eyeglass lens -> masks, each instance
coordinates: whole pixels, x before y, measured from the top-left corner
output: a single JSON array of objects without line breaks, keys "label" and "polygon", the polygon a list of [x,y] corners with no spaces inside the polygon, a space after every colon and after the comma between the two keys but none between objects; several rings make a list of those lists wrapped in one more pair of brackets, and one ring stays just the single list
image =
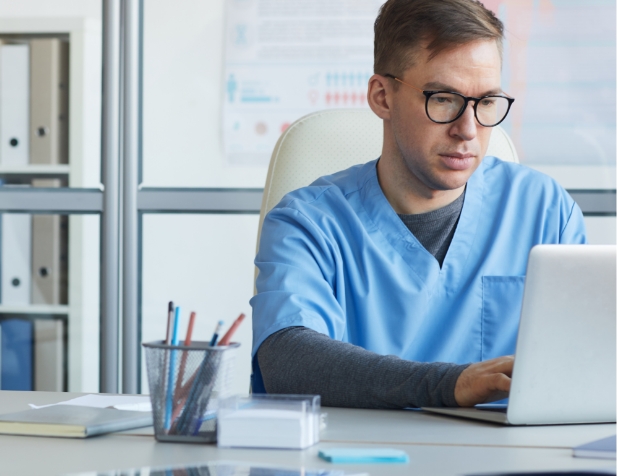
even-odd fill
[{"label": "eyeglass lens", "polygon": [[[465,102],[464,98],[456,94],[448,93],[435,93],[428,98],[427,103],[427,112],[431,120],[438,122],[449,122],[454,120],[458,115],[464,106]],[[503,97],[490,96],[484,98],[478,102],[476,109],[476,116],[479,123],[485,126],[492,126],[502,121],[508,112],[509,106],[509,101]]]}]

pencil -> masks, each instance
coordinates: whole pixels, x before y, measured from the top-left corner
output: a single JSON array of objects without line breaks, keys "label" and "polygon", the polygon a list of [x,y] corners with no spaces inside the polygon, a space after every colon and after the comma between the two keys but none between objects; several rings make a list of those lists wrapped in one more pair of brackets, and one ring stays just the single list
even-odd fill
[{"label": "pencil", "polygon": [[189,322],[185,339],[184,344],[184,346],[189,346],[191,342],[192,335],[194,323],[196,315],[196,313],[195,312],[191,312]]},{"label": "pencil", "polygon": [[[172,423],[175,421],[182,407],[183,400],[181,402],[182,383],[184,376],[188,355],[190,351],[186,350],[183,350],[179,373],[176,383],[174,393],[174,406],[171,419]],[[195,312],[191,312],[186,335],[184,342],[184,346],[190,346],[196,313]]]},{"label": "pencil", "polygon": [[229,344],[233,335],[237,329],[240,324],[241,324],[245,317],[245,313],[241,313],[238,317],[234,322],[230,328],[220,341],[218,345],[222,346],[227,345]]}]

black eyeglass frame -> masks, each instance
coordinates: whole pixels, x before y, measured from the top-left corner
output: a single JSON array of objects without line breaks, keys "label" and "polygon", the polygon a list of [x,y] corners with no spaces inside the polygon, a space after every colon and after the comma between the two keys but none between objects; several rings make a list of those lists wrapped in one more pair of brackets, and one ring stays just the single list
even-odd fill
[{"label": "black eyeglass frame", "polygon": [[[495,127],[505,120],[515,99],[504,95],[488,95],[478,98],[465,96],[457,92],[444,90],[423,90],[409,84],[397,77],[391,74],[384,74],[385,77],[391,78],[405,85],[417,90],[425,95],[426,99],[425,104],[425,109],[427,117],[433,122],[439,124],[448,124],[454,122],[460,118],[466,110],[467,106],[470,101],[474,102],[473,106],[475,118],[480,125],[484,127]],[[454,119],[447,121],[437,121],[431,118],[428,111],[428,103],[431,96],[439,93],[443,93],[454,94],[463,98],[464,104]],[[479,119],[477,113],[477,105],[482,99],[496,97],[507,99],[508,103],[508,106],[503,118],[495,124],[491,125],[484,125]]]}]

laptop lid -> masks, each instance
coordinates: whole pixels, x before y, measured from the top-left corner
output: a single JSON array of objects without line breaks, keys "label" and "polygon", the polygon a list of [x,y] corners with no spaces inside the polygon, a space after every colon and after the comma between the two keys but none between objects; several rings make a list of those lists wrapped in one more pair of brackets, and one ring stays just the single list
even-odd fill
[{"label": "laptop lid", "polygon": [[616,422],[616,246],[586,245],[538,245],[531,250],[528,263],[520,324],[516,347],[516,355],[507,414],[508,423],[517,425],[610,422]]}]

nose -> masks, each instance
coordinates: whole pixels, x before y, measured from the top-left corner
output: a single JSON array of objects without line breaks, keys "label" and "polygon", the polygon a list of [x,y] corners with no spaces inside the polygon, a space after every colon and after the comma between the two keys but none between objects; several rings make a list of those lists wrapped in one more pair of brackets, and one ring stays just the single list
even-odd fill
[{"label": "nose", "polygon": [[477,134],[477,122],[476,120],[472,100],[467,105],[465,110],[461,116],[456,121],[451,124],[450,133],[452,136],[460,138],[461,140],[468,141],[473,140]]}]

